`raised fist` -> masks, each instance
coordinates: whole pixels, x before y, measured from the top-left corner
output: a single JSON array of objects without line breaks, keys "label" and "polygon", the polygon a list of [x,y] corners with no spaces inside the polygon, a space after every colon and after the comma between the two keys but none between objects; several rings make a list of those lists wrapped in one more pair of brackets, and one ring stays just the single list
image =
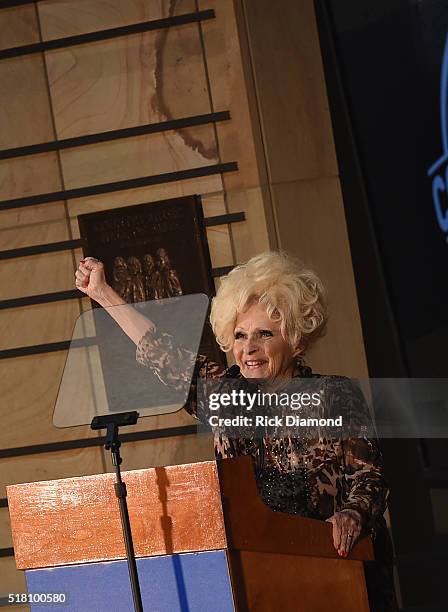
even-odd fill
[{"label": "raised fist", "polygon": [[79,266],[75,274],[75,286],[81,291],[96,301],[99,301],[103,295],[105,290],[108,286],[105,276],[104,268],[104,264],[100,261],[92,257],[86,257],[80,261]]}]

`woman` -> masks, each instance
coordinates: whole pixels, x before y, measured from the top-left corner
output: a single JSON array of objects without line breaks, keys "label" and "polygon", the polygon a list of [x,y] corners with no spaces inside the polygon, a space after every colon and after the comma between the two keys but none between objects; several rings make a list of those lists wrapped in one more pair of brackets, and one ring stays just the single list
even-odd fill
[{"label": "woman", "polygon": [[[268,252],[255,257],[242,266],[238,266],[223,280],[212,305],[210,320],[217,341],[224,351],[232,351],[236,365],[227,370],[203,356],[197,357],[194,381],[199,378],[239,377],[243,379],[289,379],[297,377],[320,378],[342,407],[364,411],[362,394],[348,379],[316,375],[305,365],[304,354],[323,332],[327,317],[323,285],[314,273],[282,253]],[[375,539],[376,557],[385,558],[390,546],[383,516],[386,506],[388,491],[382,472],[381,455],[376,441],[365,438],[303,440],[299,438],[230,439],[217,429],[215,433],[215,454],[218,459],[247,454],[252,455],[260,497],[274,510],[294,513],[331,522],[333,527],[333,545],[341,557],[347,557],[361,532],[371,532]],[[164,359],[167,353],[179,354],[173,338],[160,337],[154,325],[134,309],[111,309],[110,313],[137,345],[137,359],[152,369],[162,380],[171,381],[182,379],[183,360]],[[105,307],[125,303],[106,283],[102,263],[89,257],[81,262],[76,275],[76,287]],[[371,609],[377,611],[396,610],[390,563],[377,563],[366,571]],[[198,416],[194,393],[190,393],[187,411]]]}]

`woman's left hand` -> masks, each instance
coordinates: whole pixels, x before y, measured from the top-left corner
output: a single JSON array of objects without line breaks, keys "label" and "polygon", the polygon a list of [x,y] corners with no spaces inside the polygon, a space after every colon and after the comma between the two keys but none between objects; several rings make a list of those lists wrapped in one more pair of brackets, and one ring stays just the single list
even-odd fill
[{"label": "woman's left hand", "polygon": [[333,524],[333,544],[339,555],[343,557],[347,557],[357,540],[361,532],[362,526],[362,519],[360,513],[355,510],[349,509],[343,511],[337,512],[326,521]]}]

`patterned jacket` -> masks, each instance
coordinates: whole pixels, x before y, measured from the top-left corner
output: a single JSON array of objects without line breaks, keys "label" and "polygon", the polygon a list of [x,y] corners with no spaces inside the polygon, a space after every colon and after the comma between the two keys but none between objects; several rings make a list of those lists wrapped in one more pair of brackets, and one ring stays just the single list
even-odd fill
[{"label": "patterned jacket", "polygon": [[[246,438],[230,438],[217,427],[214,431],[215,457],[219,459],[248,455],[252,457],[260,496],[273,510],[292,513],[323,520],[344,509],[355,509],[362,515],[364,529],[370,530],[374,536],[377,528],[384,525],[383,514],[387,505],[388,489],[383,473],[380,449],[376,440],[365,437],[338,439],[332,438],[304,439],[288,437]],[[167,334],[149,331],[140,341],[137,347],[137,361],[150,368],[165,384],[190,384],[189,375],[193,368],[194,356],[189,352],[176,345],[174,339]],[[361,391],[347,378],[315,374],[300,360],[296,364],[295,377],[320,378],[327,390],[326,396],[332,398],[338,412],[365,413],[367,409]],[[185,409],[195,417],[200,418],[197,400],[197,379],[221,378],[228,375],[230,371],[200,355],[195,359],[193,380]],[[232,375],[241,377],[237,368],[233,365]]]},{"label": "patterned jacket", "polygon": [[[340,510],[355,509],[362,515],[364,530],[370,531],[374,539],[375,561],[365,565],[366,581],[371,612],[398,612],[393,582],[392,545],[383,514],[387,505],[388,489],[383,473],[381,453],[376,439],[364,437],[301,439],[297,437],[236,438],[229,438],[220,428],[214,428],[215,455],[217,459],[229,458],[248,454],[252,457],[258,489],[261,497],[274,511],[282,511],[323,520]],[[189,413],[200,419],[201,413],[197,391],[198,381],[238,376],[243,380],[236,365],[229,369],[210,361],[203,355],[196,356],[176,344],[171,335],[148,331],[139,342],[136,354],[138,362],[150,368],[164,384],[190,387],[186,407]],[[299,359],[294,373],[295,377],[319,379],[326,388],[326,397],[335,403],[334,409],[338,413],[365,416],[367,408],[362,393],[348,378],[317,375]],[[190,373],[194,368],[193,380]]]}]

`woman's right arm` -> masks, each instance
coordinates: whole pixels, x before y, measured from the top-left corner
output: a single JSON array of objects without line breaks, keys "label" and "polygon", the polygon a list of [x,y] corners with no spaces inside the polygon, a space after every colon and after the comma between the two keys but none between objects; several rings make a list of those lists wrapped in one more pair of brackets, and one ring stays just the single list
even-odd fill
[{"label": "woman's right arm", "polygon": [[157,329],[154,323],[135,309],[132,305],[128,304],[107,284],[104,271],[104,264],[95,258],[85,257],[80,263],[75,275],[75,283],[77,288],[106,309],[110,315],[137,346],[136,355],[137,361],[151,370],[163,384],[172,386],[176,388],[191,384],[189,396],[185,407],[189,413],[197,417],[197,408],[196,387],[198,378],[214,378],[222,376],[226,370],[223,365],[212,362],[204,355],[197,355],[186,349],[177,345],[176,340],[173,336]]},{"label": "woman's right arm", "polygon": [[150,331],[155,331],[155,327],[154,323],[135,309],[132,305],[128,305],[114,290],[106,281],[104,269],[104,264],[100,261],[92,257],[85,257],[80,263],[75,275],[75,284],[77,288],[103,307],[107,309],[110,315],[130,338],[137,345],[146,333]]}]

